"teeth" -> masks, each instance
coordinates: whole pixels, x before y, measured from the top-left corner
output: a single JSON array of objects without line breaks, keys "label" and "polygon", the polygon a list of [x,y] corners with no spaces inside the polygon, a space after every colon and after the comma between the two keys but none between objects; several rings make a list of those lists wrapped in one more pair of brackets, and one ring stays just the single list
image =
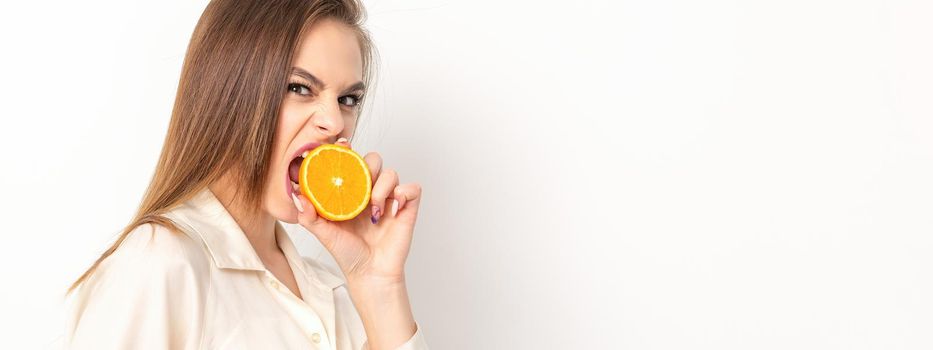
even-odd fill
[{"label": "teeth", "polygon": [[301,155],[302,158],[306,158],[309,154],[309,151],[304,151]]}]

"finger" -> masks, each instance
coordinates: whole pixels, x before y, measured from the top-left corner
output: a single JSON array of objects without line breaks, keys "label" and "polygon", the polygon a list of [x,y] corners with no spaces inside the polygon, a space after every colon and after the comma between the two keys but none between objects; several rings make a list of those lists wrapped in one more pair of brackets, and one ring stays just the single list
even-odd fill
[{"label": "finger", "polygon": [[333,239],[332,234],[335,231],[325,226],[329,224],[326,219],[318,215],[315,208],[311,202],[302,195],[296,195],[295,198],[298,198],[299,203],[295,207],[299,209],[298,218],[299,224],[315,235],[322,244],[327,247]]},{"label": "finger", "polygon": [[305,196],[298,194],[293,194],[293,199],[296,201],[295,205],[298,210],[298,222],[303,226],[308,227],[316,223],[319,218],[313,205]]},{"label": "finger", "polygon": [[409,184],[398,185],[393,191],[393,193],[390,197],[398,202],[397,208],[394,216],[398,218],[404,216],[412,220],[416,219],[422,191],[420,184],[416,183],[407,183]]},{"label": "finger", "polygon": [[381,157],[378,153],[374,152],[370,152],[364,156],[364,160],[369,168],[372,182],[375,183],[381,170],[383,162]]},{"label": "finger", "polygon": [[381,172],[372,189],[371,199],[372,209],[371,208],[372,216],[371,221],[376,224],[386,211],[386,200],[392,193],[392,192],[399,182],[398,174],[392,169],[384,169]]}]

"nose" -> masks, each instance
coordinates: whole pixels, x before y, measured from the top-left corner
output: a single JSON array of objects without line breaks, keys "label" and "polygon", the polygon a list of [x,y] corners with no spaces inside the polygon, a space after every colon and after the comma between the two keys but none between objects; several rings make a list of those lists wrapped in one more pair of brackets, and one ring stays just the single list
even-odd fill
[{"label": "nose", "polygon": [[333,138],[340,134],[344,127],[344,121],[338,103],[334,102],[323,102],[317,112],[312,117],[312,124],[317,131],[329,138]]}]

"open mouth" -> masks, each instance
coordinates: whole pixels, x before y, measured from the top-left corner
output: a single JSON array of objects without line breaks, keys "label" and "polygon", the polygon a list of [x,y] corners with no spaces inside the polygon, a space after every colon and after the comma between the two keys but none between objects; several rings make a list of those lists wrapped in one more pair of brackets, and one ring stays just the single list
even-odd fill
[{"label": "open mouth", "polygon": [[301,164],[310,151],[314,149],[320,145],[321,143],[313,142],[305,145],[298,149],[288,165],[286,180],[287,180],[286,187],[289,197],[294,193],[299,193],[299,173]]},{"label": "open mouth", "polygon": [[288,173],[289,179],[292,183],[293,187],[294,188],[298,186],[298,181],[299,171],[300,165],[306,155],[307,151],[299,157],[294,158],[290,163],[288,169]]}]

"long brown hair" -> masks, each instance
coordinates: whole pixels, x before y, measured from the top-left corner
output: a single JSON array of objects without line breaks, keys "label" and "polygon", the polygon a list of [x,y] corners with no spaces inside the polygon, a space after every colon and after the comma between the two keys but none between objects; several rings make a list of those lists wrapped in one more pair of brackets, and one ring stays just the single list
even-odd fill
[{"label": "long brown hair", "polygon": [[199,19],[187,48],[170,123],[154,174],[134,217],[111,246],[68,289],[67,294],[81,285],[136,227],[149,223],[162,225],[176,231],[179,227],[161,215],[194,196],[197,192],[218,179],[229,170],[237,189],[236,196],[254,211],[260,210],[263,189],[280,107],[285,94],[290,66],[301,37],[317,21],[324,18],[335,19],[350,26],[358,35],[363,65],[363,79],[367,86],[371,86],[375,53],[369,34],[362,25],[365,20],[365,10],[359,0],[214,0],[209,3]]}]

